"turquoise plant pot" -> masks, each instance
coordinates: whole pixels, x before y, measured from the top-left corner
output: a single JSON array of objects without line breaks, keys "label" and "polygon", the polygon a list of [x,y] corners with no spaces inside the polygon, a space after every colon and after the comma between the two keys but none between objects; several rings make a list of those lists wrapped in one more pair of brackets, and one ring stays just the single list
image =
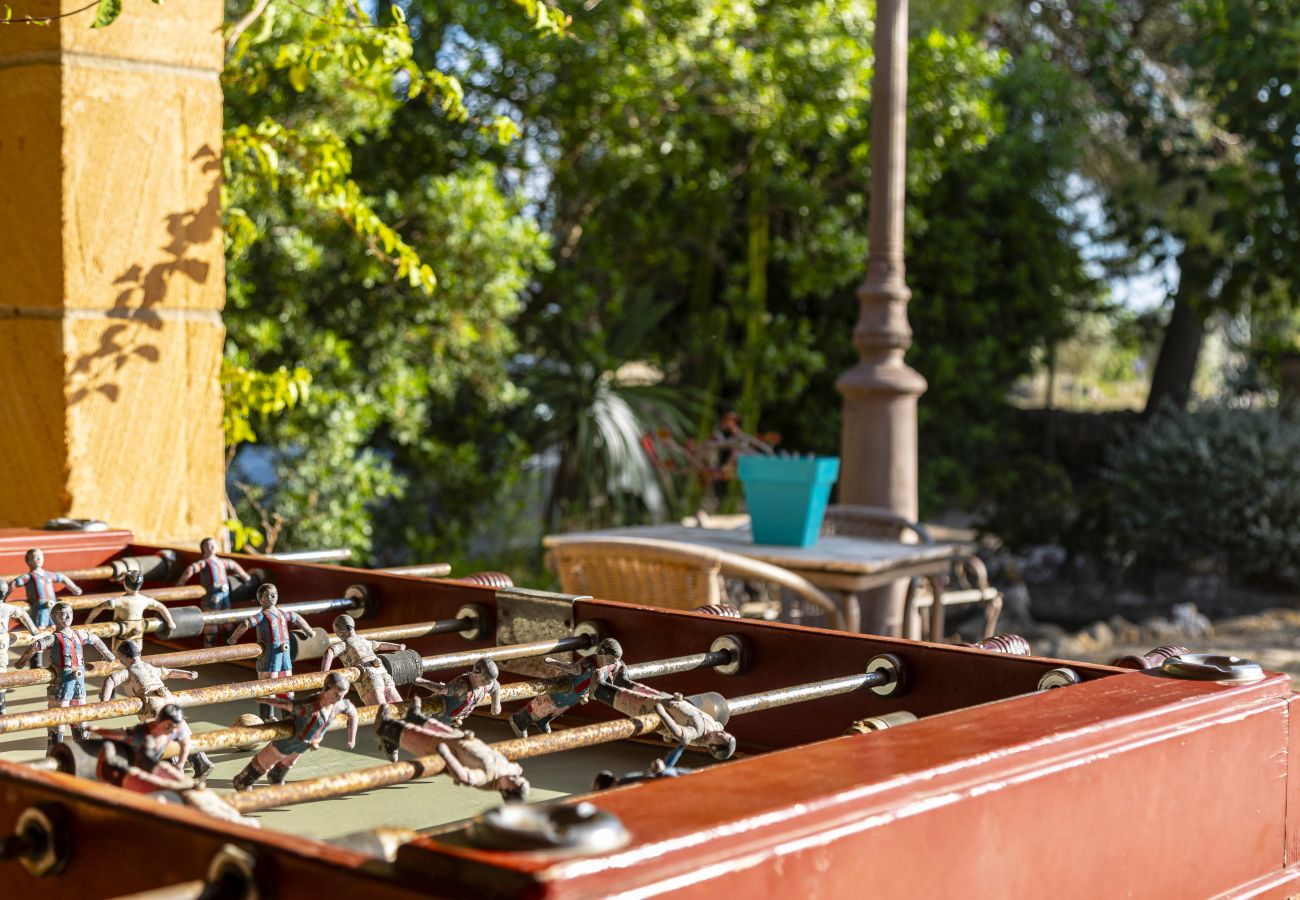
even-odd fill
[{"label": "turquoise plant pot", "polygon": [[804,547],[813,545],[818,537],[831,489],[838,476],[840,461],[838,457],[792,458],[757,456],[741,456],[738,461],[738,476],[742,482],[755,543]]}]

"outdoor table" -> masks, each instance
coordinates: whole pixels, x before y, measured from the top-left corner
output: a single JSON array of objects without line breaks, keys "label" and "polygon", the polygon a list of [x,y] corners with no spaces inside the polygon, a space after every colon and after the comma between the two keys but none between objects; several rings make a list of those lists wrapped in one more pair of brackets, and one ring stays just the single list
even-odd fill
[{"label": "outdoor table", "polygon": [[861,615],[858,594],[892,584],[899,579],[945,575],[962,548],[956,544],[911,544],[893,540],[835,535],[821,537],[810,547],[800,547],[754,544],[748,526],[726,529],[668,524],[626,527],[547,535],[543,539],[543,546],[549,549],[565,541],[612,537],[653,539],[686,543],[734,553],[782,567],[801,575],[816,586],[843,593],[846,625],[852,631],[860,630]]}]

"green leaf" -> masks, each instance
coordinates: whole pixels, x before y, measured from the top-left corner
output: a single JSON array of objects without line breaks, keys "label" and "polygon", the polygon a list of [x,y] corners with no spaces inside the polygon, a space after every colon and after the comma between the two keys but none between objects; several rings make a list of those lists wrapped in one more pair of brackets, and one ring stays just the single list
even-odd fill
[{"label": "green leaf", "polygon": [[[303,65],[294,65],[289,70],[288,74],[290,83],[297,92],[301,93],[305,91],[309,83],[310,77],[308,67]],[[106,2],[106,0],[101,0],[101,2]]]},{"label": "green leaf", "polygon": [[121,0],[99,0],[96,15],[91,27],[96,29],[105,27],[111,24],[120,16],[122,9]]}]

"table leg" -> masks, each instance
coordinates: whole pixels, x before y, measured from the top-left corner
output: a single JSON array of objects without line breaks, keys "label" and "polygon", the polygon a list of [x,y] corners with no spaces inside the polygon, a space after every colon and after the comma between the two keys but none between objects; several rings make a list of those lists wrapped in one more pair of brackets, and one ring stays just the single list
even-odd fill
[{"label": "table leg", "polygon": [[910,579],[904,578],[885,586],[862,592],[857,595],[863,606],[861,617],[861,627],[864,632],[885,636],[899,636],[903,634],[904,612],[908,587]]},{"label": "table leg", "polygon": [[857,594],[846,591],[840,593],[842,612],[844,617],[846,630],[855,633],[861,633],[861,606]]},{"label": "table leg", "polygon": [[942,600],[947,580],[946,576],[933,575],[927,577],[932,593],[932,604],[930,612],[929,632],[928,640],[932,642],[944,642],[945,612]]}]

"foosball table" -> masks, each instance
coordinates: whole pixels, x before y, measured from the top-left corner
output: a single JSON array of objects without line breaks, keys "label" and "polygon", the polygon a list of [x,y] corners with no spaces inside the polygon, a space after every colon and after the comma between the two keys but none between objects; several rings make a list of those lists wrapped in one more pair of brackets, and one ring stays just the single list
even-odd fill
[{"label": "foosball table", "polygon": [[[1006,635],[972,646],[944,645],[738,619],[713,609],[687,613],[521,589],[493,576],[466,580],[138,545],[123,531],[93,532],[0,531],[0,576],[36,572],[4,602],[31,615],[51,590],[68,603],[34,637],[13,618],[0,727],[0,881],[6,897],[433,897],[864,896],[1290,896],[1300,891],[1300,757],[1290,680],[1241,660],[1161,649],[1112,667],[1031,657],[1023,641]],[[122,691],[103,701],[99,685],[136,665],[122,648],[144,640],[141,657],[158,671],[195,675],[193,688],[167,684],[163,708]],[[169,613],[83,625],[85,612],[119,596],[128,571]],[[152,757],[183,755],[174,708],[184,711],[188,753],[208,759],[198,778],[151,784]],[[267,658],[282,647],[294,670],[269,677]],[[94,645],[121,640],[115,662],[92,660]],[[352,633],[372,642],[378,662],[353,653]],[[230,626],[254,620],[249,639],[226,643]],[[67,666],[84,673],[85,702],[68,685]],[[33,546],[45,551],[39,573],[25,557]],[[174,582],[207,566],[201,585]],[[17,669],[18,654],[47,664]]]}]

